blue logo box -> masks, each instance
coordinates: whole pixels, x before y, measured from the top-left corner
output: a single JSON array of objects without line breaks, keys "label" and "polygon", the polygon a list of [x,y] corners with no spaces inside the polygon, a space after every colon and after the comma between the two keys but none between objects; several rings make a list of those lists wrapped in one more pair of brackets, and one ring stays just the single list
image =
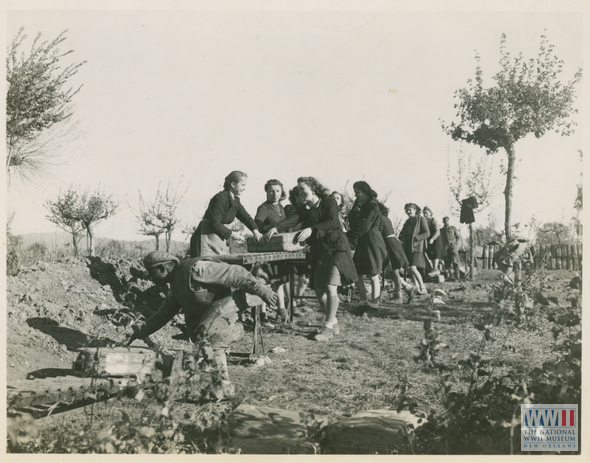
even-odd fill
[{"label": "blue logo box", "polygon": [[579,442],[578,427],[579,417],[577,404],[521,404],[521,451],[577,451]]}]

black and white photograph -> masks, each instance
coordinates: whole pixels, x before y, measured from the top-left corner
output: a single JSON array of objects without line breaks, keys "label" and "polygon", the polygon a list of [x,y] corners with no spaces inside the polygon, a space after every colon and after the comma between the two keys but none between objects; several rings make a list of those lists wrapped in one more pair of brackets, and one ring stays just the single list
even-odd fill
[{"label": "black and white photograph", "polygon": [[70,1],[13,0],[4,2],[6,157],[4,209],[5,315],[5,456],[9,461],[40,454],[124,455],[218,455],[275,458],[285,455],[437,457],[516,456],[522,462],[544,454],[582,462],[590,457],[582,415],[582,362],[583,227],[584,88],[588,1],[377,1]]}]

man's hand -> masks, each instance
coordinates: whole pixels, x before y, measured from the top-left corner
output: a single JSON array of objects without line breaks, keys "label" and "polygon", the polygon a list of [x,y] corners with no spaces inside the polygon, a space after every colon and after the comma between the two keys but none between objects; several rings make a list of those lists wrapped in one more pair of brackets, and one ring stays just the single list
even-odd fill
[{"label": "man's hand", "polygon": [[310,237],[312,233],[312,229],[308,227],[298,232],[294,238],[294,242],[296,242],[300,243],[305,241]]}]

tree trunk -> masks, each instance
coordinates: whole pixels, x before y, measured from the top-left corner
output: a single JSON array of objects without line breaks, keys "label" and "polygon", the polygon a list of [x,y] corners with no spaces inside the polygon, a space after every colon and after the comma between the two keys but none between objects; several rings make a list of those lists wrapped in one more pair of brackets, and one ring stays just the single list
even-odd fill
[{"label": "tree trunk", "polygon": [[505,148],[508,156],[508,165],[506,175],[506,186],[504,191],[505,199],[505,229],[506,243],[511,239],[511,223],[512,203],[514,179],[514,174],[516,158],[515,155],[514,145],[511,145]]},{"label": "tree trunk", "polygon": [[79,254],[78,243],[79,239],[78,234],[74,229],[73,226],[71,232],[73,241],[74,255],[77,257]]},{"label": "tree trunk", "polygon": [[166,252],[169,252],[170,248],[171,236],[171,231],[173,230],[169,230],[167,229],[165,233],[166,243]]},{"label": "tree trunk", "polygon": [[473,270],[474,264],[473,266],[474,260],[474,238],[473,227],[471,223],[469,225],[470,240],[469,265],[469,279],[473,281],[474,275]]},{"label": "tree trunk", "polygon": [[95,246],[93,236],[93,231],[91,226],[87,226],[86,229],[87,229],[88,245],[88,250],[89,256],[94,256],[95,254]]}]

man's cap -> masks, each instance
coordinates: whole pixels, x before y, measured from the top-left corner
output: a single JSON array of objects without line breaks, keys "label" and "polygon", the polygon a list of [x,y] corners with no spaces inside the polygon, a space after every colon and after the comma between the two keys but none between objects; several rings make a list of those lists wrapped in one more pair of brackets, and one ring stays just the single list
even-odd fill
[{"label": "man's cap", "polygon": [[444,221],[445,220],[449,220],[449,218],[450,217],[447,216],[443,217],[442,221],[443,220]]},{"label": "man's cap", "polygon": [[155,266],[171,262],[179,263],[179,259],[172,254],[165,251],[153,251],[146,255],[143,260],[143,264],[145,268],[149,270]]}]

